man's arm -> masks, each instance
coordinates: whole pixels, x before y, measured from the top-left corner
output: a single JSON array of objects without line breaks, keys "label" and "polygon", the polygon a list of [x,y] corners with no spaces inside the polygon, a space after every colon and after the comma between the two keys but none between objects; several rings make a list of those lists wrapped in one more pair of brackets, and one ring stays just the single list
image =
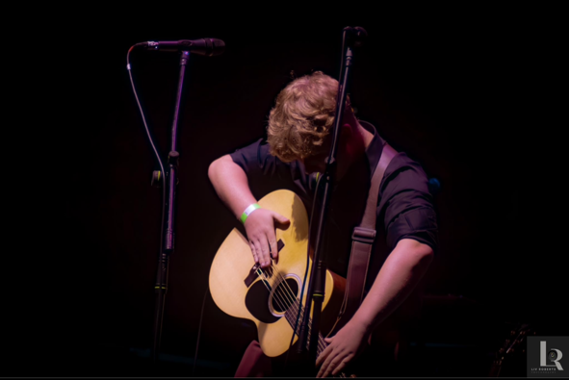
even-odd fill
[{"label": "man's arm", "polygon": [[433,248],[414,239],[401,239],[386,260],[373,283],[372,287],[359,308],[352,318],[350,322],[365,326],[366,332],[370,333],[396,309],[411,293],[426,272],[434,256]]},{"label": "man's arm", "polygon": [[[243,169],[233,161],[230,155],[225,155],[211,163],[208,170],[208,176],[219,197],[239,220],[242,213],[248,206],[257,202],[249,187],[247,175]],[[290,224],[288,219],[272,211],[264,209],[257,209],[246,218],[245,228],[254,259],[264,267],[268,267],[271,262],[271,257],[276,260],[278,255],[275,233],[275,228],[287,229]]]},{"label": "man's arm", "polygon": [[225,155],[210,164],[208,171],[209,178],[217,193],[220,198],[234,214],[238,220],[241,216],[242,212],[251,204],[257,202],[249,188],[247,176],[244,170],[234,162],[230,155]]},{"label": "man's arm", "polygon": [[401,239],[386,260],[374,281],[372,287],[359,308],[349,322],[332,338],[327,338],[329,345],[321,354],[317,360],[316,365],[322,364],[317,377],[325,377],[331,374],[336,374],[363,349],[364,345],[372,331],[393,312],[399,307],[417,285],[427,270],[434,256],[432,248],[413,239]]}]

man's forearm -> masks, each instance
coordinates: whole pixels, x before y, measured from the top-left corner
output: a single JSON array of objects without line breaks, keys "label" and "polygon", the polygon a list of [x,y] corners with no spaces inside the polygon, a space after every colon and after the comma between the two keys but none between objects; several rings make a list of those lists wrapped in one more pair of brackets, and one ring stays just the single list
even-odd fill
[{"label": "man's forearm", "polygon": [[402,239],[388,257],[378,274],[370,290],[358,310],[349,322],[360,324],[365,327],[369,334],[396,309],[411,293],[425,273],[433,257],[433,252],[430,247],[411,239]]},{"label": "man's forearm", "polygon": [[241,167],[234,163],[232,159],[229,155],[225,155],[210,164],[208,174],[210,180],[217,193],[220,198],[234,214],[236,218],[240,218],[241,214],[250,204],[257,202],[250,190],[246,174]]}]

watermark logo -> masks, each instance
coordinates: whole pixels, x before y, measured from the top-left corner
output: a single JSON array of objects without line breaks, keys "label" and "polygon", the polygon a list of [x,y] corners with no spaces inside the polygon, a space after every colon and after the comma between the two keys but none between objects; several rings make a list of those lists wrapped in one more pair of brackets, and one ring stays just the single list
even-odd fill
[{"label": "watermark logo", "polygon": [[568,377],[567,359],[563,356],[569,354],[569,337],[539,336],[531,336],[527,338],[527,377]]},{"label": "watermark logo", "polygon": [[[559,349],[551,348],[548,352],[547,347],[547,341],[543,340],[545,341],[540,341],[540,367],[556,367],[559,371],[563,371],[563,368],[559,361],[562,359],[562,353]],[[553,361],[554,365],[546,364]]]}]

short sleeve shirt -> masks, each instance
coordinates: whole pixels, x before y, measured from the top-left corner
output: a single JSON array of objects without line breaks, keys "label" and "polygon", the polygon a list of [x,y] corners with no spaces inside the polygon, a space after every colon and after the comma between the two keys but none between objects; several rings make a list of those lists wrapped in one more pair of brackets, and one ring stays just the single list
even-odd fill
[{"label": "short sleeve shirt", "polygon": [[[379,236],[376,240],[370,266],[370,272],[377,272],[389,253],[401,239],[410,238],[430,246],[436,253],[437,249],[437,222],[433,199],[428,187],[428,178],[421,166],[401,151],[392,160],[386,169],[380,188],[376,212],[376,228]],[[342,276],[346,275],[353,229],[361,223],[365,207],[372,176],[381,155],[385,142],[379,135],[372,124],[360,120],[361,125],[373,134],[373,138],[364,155],[350,166],[349,170],[333,187],[328,212],[323,248],[326,253],[328,269]],[[270,192],[279,189],[287,189],[295,192],[302,200],[309,214],[313,204],[316,185],[316,174],[305,174],[304,165],[299,161],[284,163],[269,153],[269,147],[265,140],[261,139],[231,154],[233,161],[243,169],[247,175],[252,192],[258,200]],[[371,284],[370,279],[376,276],[368,276],[367,289]]]}]

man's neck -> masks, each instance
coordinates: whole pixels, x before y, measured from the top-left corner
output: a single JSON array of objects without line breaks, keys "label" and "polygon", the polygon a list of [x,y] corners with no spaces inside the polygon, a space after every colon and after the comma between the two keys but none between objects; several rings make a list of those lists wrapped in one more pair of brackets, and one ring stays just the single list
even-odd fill
[{"label": "man's neck", "polygon": [[358,122],[358,129],[362,137],[364,146],[364,149],[367,150],[373,139],[374,135],[365,128]]},{"label": "man's neck", "polygon": [[345,146],[345,154],[342,158],[342,162],[338,164],[337,173],[337,179],[339,180],[344,176],[351,166],[363,156],[364,156],[369,145],[370,145],[374,135],[367,130],[356,120],[357,126],[353,131],[349,141],[349,146]]}]

